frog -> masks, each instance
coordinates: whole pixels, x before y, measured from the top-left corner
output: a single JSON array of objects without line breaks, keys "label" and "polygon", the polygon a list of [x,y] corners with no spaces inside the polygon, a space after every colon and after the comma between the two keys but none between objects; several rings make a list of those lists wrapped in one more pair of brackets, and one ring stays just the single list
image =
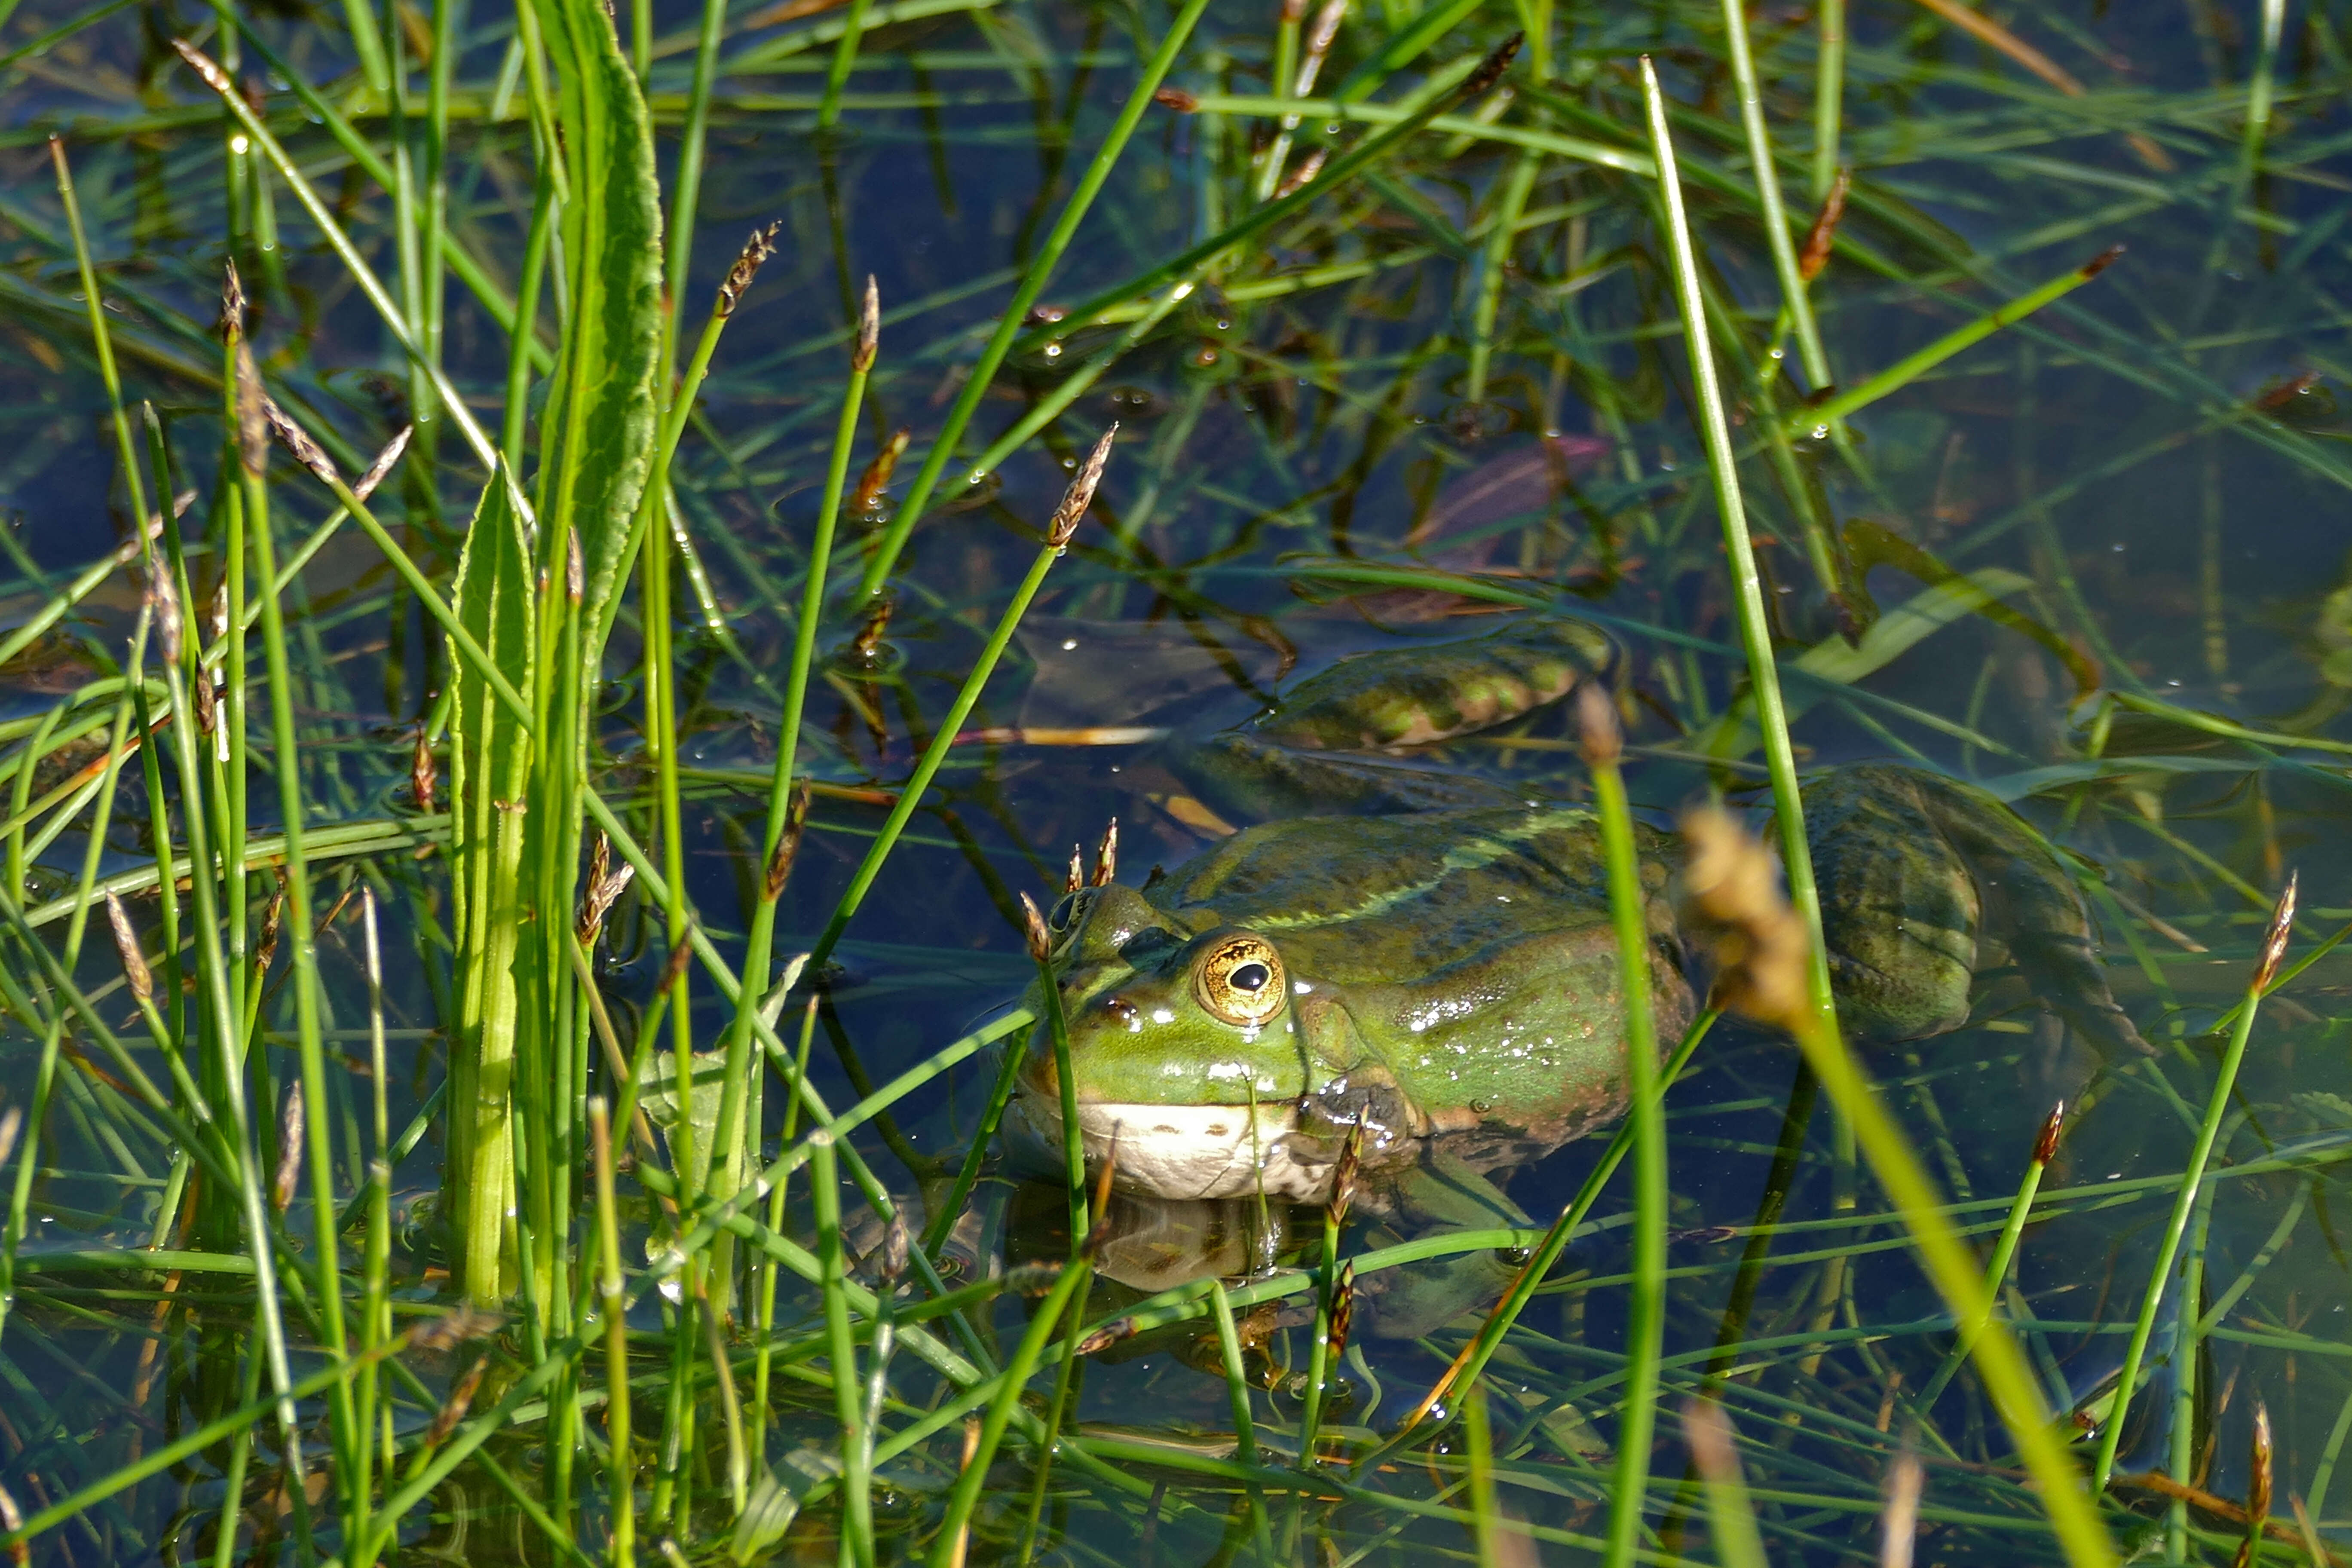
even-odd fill
[{"label": "frog", "polygon": [[[1242,724],[1181,740],[1163,760],[1210,805],[1249,822],[1174,869],[1069,889],[1046,918],[1047,968],[1059,996],[1085,1154],[1125,1192],[1164,1200],[1328,1203],[1343,1148],[1360,1173],[1419,1169],[1412,1205],[1475,1223],[1519,1214],[1481,1180],[1613,1122],[1628,1104],[1627,1010],[1597,819],[1591,808],[1495,775],[1431,765],[1427,749],[1524,718],[1591,684],[1614,700],[1624,660],[1612,636],[1594,622],[1554,612],[1518,616],[1483,635],[1363,654],[1308,677]],[[1806,827],[1841,1026],[1858,1044],[1926,1040],[1964,1026],[1980,974],[2012,969],[2061,1020],[2104,1054],[2148,1050],[2107,986],[2089,907],[2054,848],[1985,790],[1916,765],[1870,762],[1822,772],[1803,786]],[[1635,823],[1653,1037],[1671,1048],[1696,1012],[1699,968],[1672,897],[1681,853],[1675,835]],[[1004,1128],[1023,1163],[1056,1170],[1064,1153],[1055,1044],[1042,1023],[1026,1039]]]}]

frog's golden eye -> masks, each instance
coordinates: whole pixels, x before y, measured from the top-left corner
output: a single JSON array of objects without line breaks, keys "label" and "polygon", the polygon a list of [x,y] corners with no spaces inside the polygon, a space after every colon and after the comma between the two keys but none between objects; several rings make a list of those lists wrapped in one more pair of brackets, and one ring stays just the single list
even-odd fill
[{"label": "frog's golden eye", "polygon": [[1255,935],[1235,935],[1211,946],[1196,964],[1193,991],[1202,1005],[1221,1021],[1239,1026],[1253,1026],[1267,1022],[1284,1008],[1288,996],[1281,959],[1272,945]]}]

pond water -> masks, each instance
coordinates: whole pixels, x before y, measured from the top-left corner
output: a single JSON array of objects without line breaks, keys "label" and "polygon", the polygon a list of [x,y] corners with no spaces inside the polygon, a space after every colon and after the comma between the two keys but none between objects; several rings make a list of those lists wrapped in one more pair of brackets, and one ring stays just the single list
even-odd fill
[{"label": "pond water", "polygon": [[[1654,823],[1704,798],[1764,814],[1739,635],[1652,182],[1633,59],[1657,54],[1670,95],[1740,463],[1802,767],[1904,759],[1985,786],[2061,847],[2087,890],[2117,1000],[2158,1049],[2103,1066],[2011,977],[1969,1025],[1864,1063],[1988,1248],[2060,1099],[2076,1102],[2008,1298],[2049,1398],[2063,1410],[2113,1375],[2273,904],[2291,870],[2303,896],[2293,958],[2352,921],[2352,130],[2343,16],[2294,6],[2066,5],[2015,14],[2030,58],[1955,29],[1952,7],[1855,6],[1840,162],[1854,190],[1811,292],[1831,384],[1842,390],[2115,247],[2097,278],[1857,409],[1836,439],[1802,429],[1812,392],[1758,220],[1720,18],[1687,5],[1568,12],[1489,100],[1232,253],[1031,439],[981,459],[1124,326],[1055,331],[1050,309],[1017,344],[965,436],[870,627],[855,581],[1018,278],[1171,22],[1158,5],[904,5],[875,12],[836,130],[814,114],[839,13],[736,7],[713,103],[683,321],[695,324],[750,227],[780,220],[777,248],[730,325],[671,479],[697,563],[675,616],[684,868],[701,927],[738,952],[759,882],[759,838],[797,613],[856,300],[873,277],[884,308],[855,458],[912,443],[871,517],[852,516],[803,764],[822,785],[784,897],[780,951],[804,949],[839,900],[1095,437],[1120,426],[1100,496],[848,931],[821,995],[812,1077],[829,1104],[852,1102],[1000,1013],[1032,975],[1017,899],[1048,903],[1115,816],[1122,881],[1176,867],[1217,839],[1151,742],[1067,744],[1109,728],[1234,723],[1347,655],[1485,629],[1500,598],[1552,599],[1622,647],[1629,785]],[[0,68],[0,637],[131,532],[105,392],[44,139],[60,131],[78,184],[129,397],[152,399],[176,480],[209,516],[217,483],[220,353],[208,334],[228,225],[258,263],[256,343],[273,392],[372,452],[407,416],[399,347],[278,179],[224,205],[220,122],[162,39],[211,34],[211,13],[132,5]],[[1727,1025],[1667,1099],[1672,1206],[1665,1384],[1673,1406],[1718,1373],[1775,1562],[1872,1552],[1890,1457],[1926,1456],[1921,1562],[2058,1561],[1970,1376],[1923,1410],[1949,1317],[1785,1041]],[[2352,1541],[2352,1494],[2321,1493],[2345,1442],[2352,969],[2324,956],[2261,1011],[2190,1251],[2202,1354],[2183,1398],[2177,1284],[2119,1468],[2172,1469],[2182,1421],[2195,1487],[2233,1503],[2249,1493],[2249,1433],[2259,1403],[2275,1444],[2274,1518]],[[145,1145],[116,1152],[87,1089],[45,1131],[0,1369],[0,1479],[29,1513],[250,1392],[247,1275],[190,1275],[163,1316],[152,1274],[113,1276],[34,1256],[149,1244],[163,1184]],[[1246,1560],[1234,1488],[1180,1468],[1231,1442],[1230,1394],[1197,1323],[1078,1363],[1070,1420],[1170,1455],[1132,1495],[1009,1443],[973,1560]],[[1222,232],[1260,199],[1275,6],[1211,6],[1040,300],[1071,308]],[[1505,1507],[1579,1561],[1604,1527],[1630,1267],[1626,1187],[1607,1191],[1487,1379]],[[433,626],[357,533],[330,543],[291,616],[315,823],[375,822],[406,812],[412,736],[446,676]],[[506,69],[511,18],[466,14],[454,70],[450,230],[510,285],[530,212],[531,138]],[[336,865],[321,903],[366,879],[385,901],[394,1125],[442,1078],[449,1012],[444,871],[412,846]],[[1359,1476],[1348,1501],[1276,1505],[1289,1561],[1478,1550],[1437,1470]],[[33,1549],[66,1561],[180,1562],[214,1550],[225,1447],[129,1490]],[[936,1199],[994,1074],[988,1053],[925,1082],[853,1139],[887,1187]],[[0,719],[35,719],[118,658],[139,605],[126,573],[0,668]],[[1813,207],[1814,18],[1776,5],[1752,14],[1765,109],[1800,222]],[[307,118],[281,79],[245,63],[318,188],[389,274],[399,267],[387,195]],[[445,416],[384,502],[437,577],[482,478]],[[409,1521],[417,1552],[551,1559],[497,1481],[462,1469]],[[1348,1361],[1342,1426],[1385,1431],[1421,1398],[1475,1319],[1414,1342],[1370,1338]],[[1060,1194],[992,1169],[963,1236],[964,1267],[985,1271],[1060,1255]],[[1440,761],[1571,799],[1590,798],[1559,712],[1453,748]],[[625,607],[600,702],[607,769],[644,820],[642,609]],[[448,1295],[434,1192],[440,1138],[428,1131],[394,1181],[402,1300]],[[340,20],[259,8],[249,25],[372,136],[384,119],[353,89]],[[884,1468],[884,1560],[931,1551],[954,1432]],[[79,831],[27,845],[27,809],[88,754],[18,771],[9,895],[39,907],[71,889]],[[598,983],[628,1029],[652,1002],[667,962],[658,910],[624,902]],[[440,345],[449,375],[497,410],[506,334],[457,281]],[[1310,1329],[1247,1321],[1261,1436],[1278,1447]],[[696,15],[663,7],[650,85],[667,181],[688,86]],[[321,942],[331,1040],[364,1064],[367,990],[343,920]],[[1347,10],[1321,89],[1345,97],[1411,5]],[[1466,16],[1375,100],[1493,46],[1518,19],[1501,5]],[[1652,1467],[1665,1544],[1703,1538],[1670,1415]],[[1575,1194],[1600,1139],[1510,1173],[1539,1224]],[[824,1447],[832,1401],[794,1384],[765,1458]],[[43,1032],[22,1016],[0,1033],[0,1104],[31,1094]],[[289,1553],[283,1493],[249,1481],[240,1552]],[[723,1556],[732,1528],[709,1458],[686,1553]],[[142,794],[100,851],[104,874],[152,863]],[[77,972],[124,1019],[120,970],[94,924]],[[0,56],[78,14],[34,0],[0,30]],[[830,1504],[764,1550],[829,1558]],[[2118,1541],[2156,1530],[2160,1495],[2121,1485]],[[2186,1561],[2219,1560],[2237,1525],[2193,1513]],[[817,1297],[790,1287],[779,1310],[810,1341]],[[940,1391],[913,1363],[893,1394],[919,1410]],[[730,1010],[698,988],[696,1033],[716,1041]],[[491,1447],[527,1477],[547,1463],[530,1441]],[[992,1330],[1008,1348],[1027,1309],[1000,1299]]]}]

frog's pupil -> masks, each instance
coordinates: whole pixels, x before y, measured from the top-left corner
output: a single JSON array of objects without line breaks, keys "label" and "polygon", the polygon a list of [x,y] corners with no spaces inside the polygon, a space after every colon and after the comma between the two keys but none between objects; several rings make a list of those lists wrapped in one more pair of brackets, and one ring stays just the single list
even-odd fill
[{"label": "frog's pupil", "polygon": [[1248,963],[1235,969],[1229,977],[1229,984],[1234,988],[1243,992],[1255,993],[1264,988],[1269,982],[1271,974],[1267,966],[1260,963]]}]

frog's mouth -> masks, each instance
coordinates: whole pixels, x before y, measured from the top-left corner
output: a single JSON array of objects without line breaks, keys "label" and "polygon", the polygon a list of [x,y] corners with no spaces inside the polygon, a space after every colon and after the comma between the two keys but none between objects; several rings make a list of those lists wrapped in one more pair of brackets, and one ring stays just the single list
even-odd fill
[{"label": "frog's mouth", "polygon": [[[1330,1190],[1333,1160],[1310,1140],[1293,1140],[1298,1116],[1294,1103],[1280,1100],[1252,1105],[1187,1105],[1133,1103],[1083,1103],[1077,1108],[1081,1141],[1088,1169],[1098,1171],[1116,1145],[1114,1184],[1122,1190],[1170,1199],[1211,1199],[1263,1194],[1302,1203],[1323,1202]],[[1024,1083],[1006,1109],[1003,1126],[1008,1147],[1021,1163],[1038,1171],[1058,1173],[1064,1166],[1063,1126],[1059,1099],[1034,1092]]]}]

